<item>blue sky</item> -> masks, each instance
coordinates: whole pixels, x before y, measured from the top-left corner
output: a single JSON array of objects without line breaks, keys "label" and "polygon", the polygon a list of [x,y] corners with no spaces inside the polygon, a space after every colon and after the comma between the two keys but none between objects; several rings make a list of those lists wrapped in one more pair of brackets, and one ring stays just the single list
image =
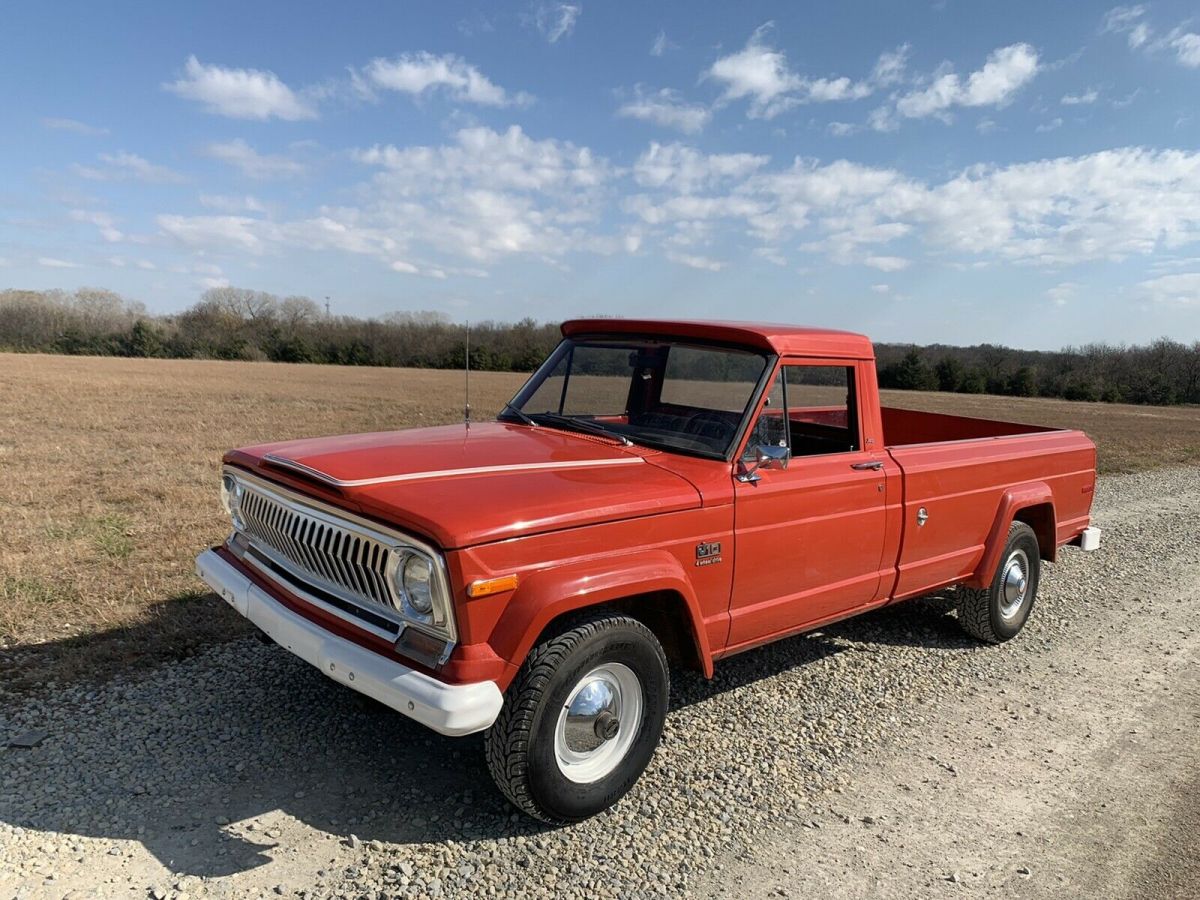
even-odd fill
[{"label": "blue sky", "polygon": [[575,0],[513,4],[301,3],[8,3],[1,37],[0,287],[110,287],[162,313],[185,308],[208,287],[228,284],[330,300],[335,312],[373,316],[399,310],[439,310],[456,319],[556,319],[582,314],[755,318],[849,328],[886,340],[959,343],[991,341],[1026,347],[1200,337],[1200,17],[1195,4],[1159,2],[1136,6],[1005,2],[620,4]]}]

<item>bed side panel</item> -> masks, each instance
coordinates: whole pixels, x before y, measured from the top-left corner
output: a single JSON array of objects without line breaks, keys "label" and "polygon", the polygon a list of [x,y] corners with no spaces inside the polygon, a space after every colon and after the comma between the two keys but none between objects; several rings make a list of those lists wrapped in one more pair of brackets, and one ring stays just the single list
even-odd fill
[{"label": "bed side panel", "polygon": [[[1056,544],[1074,539],[1087,525],[1095,482],[1095,447],[1078,431],[1058,431],[1049,433],[888,448],[904,474],[903,527],[895,599],[916,595],[953,583],[972,580],[979,568],[999,514],[1011,517],[1013,510],[1004,497],[1018,487],[1022,496],[1031,499],[1046,491],[1025,490],[1039,484],[1048,488],[1056,520]],[[925,510],[924,525],[920,524],[920,510]]]}]

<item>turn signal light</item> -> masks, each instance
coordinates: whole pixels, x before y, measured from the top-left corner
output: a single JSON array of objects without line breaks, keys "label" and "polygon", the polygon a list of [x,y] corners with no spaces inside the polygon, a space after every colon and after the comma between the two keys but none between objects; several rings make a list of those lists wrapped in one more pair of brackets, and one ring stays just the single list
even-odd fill
[{"label": "turn signal light", "polygon": [[513,590],[518,586],[519,580],[516,574],[494,578],[474,581],[467,586],[467,595],[471,598],[479,598]]}]

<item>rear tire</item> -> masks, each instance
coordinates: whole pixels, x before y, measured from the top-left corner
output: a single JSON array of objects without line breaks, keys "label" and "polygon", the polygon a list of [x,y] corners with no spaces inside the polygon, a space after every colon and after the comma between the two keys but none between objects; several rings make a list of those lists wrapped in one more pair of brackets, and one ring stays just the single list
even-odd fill
[{"label": "rear tire", "polygon": [[543,640],[531,652],[507,691],[500,715],[485,735],[485,756],[491,775],[506,798],[522,811],[551,825],[581,821],[612,806],[637,782],[659,743],[667,710],[669,678],[665,654],[653,633],[638,621],[613,613],[594,613],[567,625],[569,629]]},{"label": "rear tire", "polygon": [[957,599],[959,624],[969,635],[989,643],[1001,643],[1014,637],[1022,630],[1033,608],[1040,580],[1040,553],[1036,535],[1026,523],[1016,521],[1011,524],[999,566],[990,585],[981,589],[959,586]]}]

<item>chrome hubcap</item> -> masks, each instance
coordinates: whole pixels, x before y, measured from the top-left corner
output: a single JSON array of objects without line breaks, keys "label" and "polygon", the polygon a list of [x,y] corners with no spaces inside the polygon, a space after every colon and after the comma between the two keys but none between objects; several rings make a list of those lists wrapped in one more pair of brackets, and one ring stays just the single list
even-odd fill
[{"label": "chrome hubcap", "polygon": [[1008,558],[1005,564],[1001,586],[1000,615],[1006,620],[1014,618],[1023,606],[1027,596],[1029,582],[1030,562],[1024,550],[1015,550]]},{"label": "chrome hubcap", "polygon": [[612,772],[626,755],[640,728],[644,700],[640,681],[630,668],[620,663],[607,663],[591,670],[571,690],[559,715],[555,732],[555,756],[559,769],[567,779],[577,783],[590,783],[600,780]]}]

